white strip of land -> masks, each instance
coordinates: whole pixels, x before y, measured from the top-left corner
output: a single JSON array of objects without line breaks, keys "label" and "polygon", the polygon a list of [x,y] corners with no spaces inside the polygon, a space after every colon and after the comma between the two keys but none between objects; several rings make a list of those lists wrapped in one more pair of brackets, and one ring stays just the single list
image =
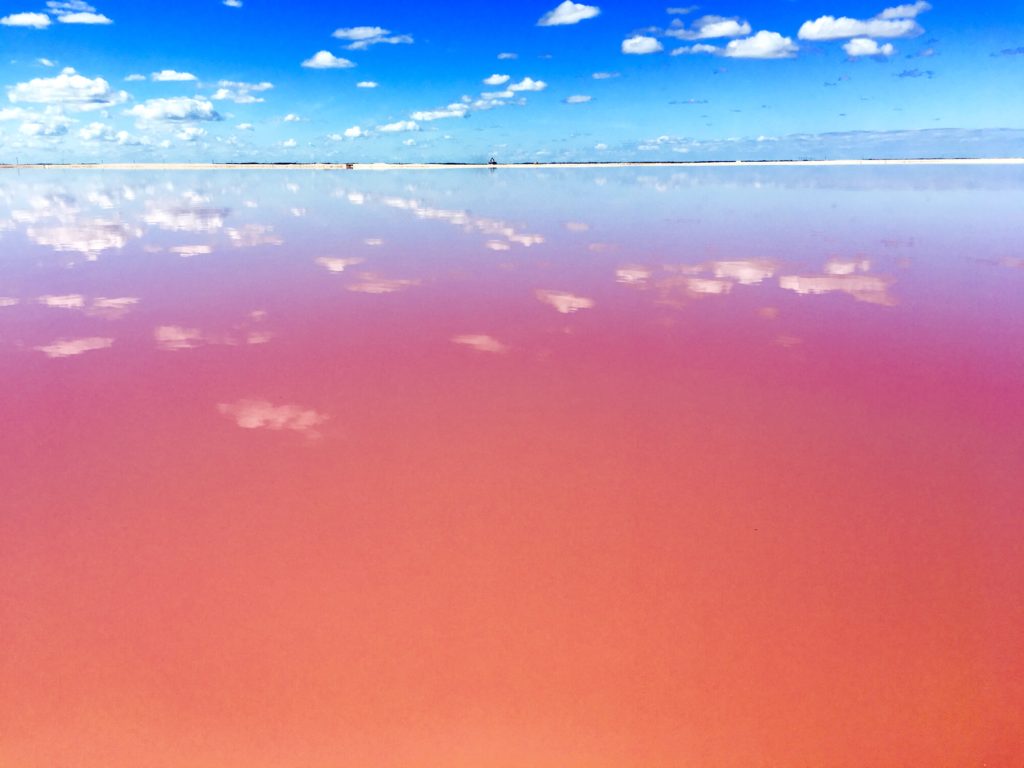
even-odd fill
[{"label": "white strip of land", "polygon": [[796,166],[807,167],[841,166],[990,165],[1024,165],[1024,158],[886,159],[787,160],[773,161],[744,161],[624,162],[511,163],[503,164],[411,163],[167,163],[128,163],[0,164],[0,169],[32,170],[37,169],[111,170],[124,171],[141,170],[156,171],[199,170],[373,170],[377,171],[404,170],[484,169],[492,168],[511,169],[545,169],[586,168],[599,169],[633,167],[643,168],[762,167]]}]

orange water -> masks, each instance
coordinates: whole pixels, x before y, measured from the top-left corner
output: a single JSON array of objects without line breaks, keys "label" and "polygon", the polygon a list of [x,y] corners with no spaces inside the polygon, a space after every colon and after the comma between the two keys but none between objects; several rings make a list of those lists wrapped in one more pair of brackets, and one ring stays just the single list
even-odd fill
[{"label": "orange water", "polygon": [[723,169],[698,172],[622,171],[394,173],[24,173],[0,178],[0,762],[10,767],[675,766],[1014,766],[1024,763],[1024,273],[1024,173],[1010,169]]}]

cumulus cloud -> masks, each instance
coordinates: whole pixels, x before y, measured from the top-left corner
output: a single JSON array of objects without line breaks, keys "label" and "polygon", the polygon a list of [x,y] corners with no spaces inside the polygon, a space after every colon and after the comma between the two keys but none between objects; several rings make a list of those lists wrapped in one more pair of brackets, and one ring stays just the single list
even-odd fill
[{"label": "cumulus cloud", "polygon": [[543,81],[534,80],[530,77],[524,77],[519,83],[515,83],[508,86],[507,90],[514,93],[519,92],[538,92],[543,90],[547,87],[547,83]]},{"label": "cumulus cloud", "polygon": [[166,69],[159,72],[152,72],[151,79],[156,82],[171,82],[194,81],[198,78],[193,74],[188,72],[180,72],[170,69]]},{"label": "cumulus cloud", "polygon": [[291,404],[276,406],[265,400],[242,399],[234,403],[222,403],[217,406],[220,413],[234,420],[237,426],[246,429],[266,429],[274,431],[295,431],[310,437],[318,437],[316,428],[327,421],[329,417],[314,410]]},{"label": "cumulus cloud", "polygon": [[145,75],[134,73],[126,76],[124,79],[127,82],[134,82],[145,81],[146,79]]},{"label": "cumulus cloud", "polygon": [[356,88],[370,89],[378,88],[379,84],[375,81],[361,81],[356,84]]},{"label": "cumulus cloud", "polygon": [[592,100],[592,96],[588,95],[572,95],[564,99],[564,103],[569,104],[578,104],[587,103]]},{"label": "cumulus cloud", "polygon": [[799,49],[789,37],[785,37],[776,32],[762,30],[751,37],[738,40],[733,40],[728,43],[724,51],[725,57],[759,59],[772,59],[793,58]]},{"label": "cumulus cloud", "polygon": [[391,31],[378,26],[359,26],[361,27],[343,28],[338,29],[332,34],[335,38],[349,41],[348,50],[364,50],[375,44],[410,44],[414,42],[412,36],[405,34],[392,34]]},{"label": "cumulus cloud", "polygon": [[263,103],[265,99],[253,94],[261,93],[274,88],[272,83],[265,81],[258,83],[253,83],[225,80],[220,80],[217,84],[218,88],[210,99],[217,101],[225,100],[240,104]]},{"label": "cumulus cloud", "polygon": [[672,50],[670,55],[674,56],[690,54],[716,54],[720,53],[722,49],[717,46],[708,44],[698,43],[693,45],[680,47]]},{"label": "cumulus cloud", "polygon": [[297,142],[294,138],[290,138],[281,142],[281,146],[284,148],[294,148],[297,146]]},{"label": "cumulus cloud", "polygon": [[352,139],[363,137],[367,135],[365,131],[359,126],[353,126],[346,129],[343,133],[344,137]]},{"label": "cumulus cloud", "polygon": [[106,349],[112,346],[114,340],[110,338],[98,337],[87,337],[89,338],[69,339],[58,340],[48,345],[34,347],[36,350],[42,352],[51,358],[60,358],[80,355],[90,351]]},{"label": "cumulus cloud", "polygon": [[469,113],[470,106],[463,102],[458,102],[449,105],[442,109],[415,112],[410,116],[413,121],[420,121],[427,122],[440,119],[453,118],[463,118]]},{"label": "cumulus cloud", "polygon": [[129,98],[125,91],[114,91],[106,80],[100,77],[91,79],[79,74],[69,66],[53,78],[36,78],[24,83],[20,83],[8,88],[8,98],[15,103],[20,102],[46,104],[63,107],[70,110],[87,111],[102,109],[121,104]]},{"label": "cumulus cloud", "polygon": [[922,13],[931,10],[932,6],[924,0],[920,0],[912,4],[900,5],[885,9],[879,14],[877,18],[885,20],[894,19],[902,19],[915,18]]},{"label": "cumulus cloud", "polygon": [[53,67],[57,64],[53,60],[43,57],[41,57],[36,60],[41,65],[47,67]]},{"label": "cumulus cloud", "polygon": [[752,29],[748,22],[735,18],[708,15],[696,19],[689,29],[681,26],[671,28],[664,33],[668,36],[683,40],[693,40],[742,37],[751,34]]},{"label": "cumulus cloud", "polygon": [[824,41],[858,37],[879,38],[903,38],[919,35],[923,30],[915,20],[910,18],[901,19],[879,18],[867,20],[859,20],[847,17],[823,16],[813,21],[807,21],[799,29],[798,38],[803,40]]},{"label": "cumulus cloud", "polygon": [[306,68],[317,69],[344,69],[356,67],[355,63],[342,57],[338,57],[326,50],[321,50],[308,59],[302,62],[302,66]]},{"label": "cumulus cloud", "polygon": [[511,52],[502,52],[497,55],[498,60],[514,60],[518,58],[518,54]]},{"label": "cumulus cloud", "polygon": [[45,13],[25,12],[11,14],[0,19],[0,25],[15,27],[26,27],[38,29],[43,29],[49,27],[51,23],[50,17]]},{"label": "cumulus cloud", "polygon": [[174,134],[178,139],[185,142],[193,142],[206,135],[207,131],[204,129],[197,126],[189,125],[184,125]]},{"label": "cumulus cloud", "polygon": [[621,45],[622,53],[627,54],[642,55],[655,53],[663,50],[663,46],[656,38],[643,35],[634,35],[624,40]]},{"label": "cumulus cloud", "polygon": [[123,146],[133,146],[145,144],[146,140],[132,135],[123,130],[117,132],[111,127],[99,122],[93,122],[77,131],[79,136],[83,141],[102,141],[114,143]]},{"label": "cumulus cloud", "polygon": [[847,55],[854,58],[868,56],[879,56],[884,57],[891,56],[894,52],[894,46],[890,43],[886,43],[881,45],[876,41],[869,38],[853,38],[842,46]]},{"label": "cumulus cloud", "polygon": [[168,121],[172,122],[189,121],[219,121],[224,118],[215,110],[213,104],[205,98],[175,97],[167,98],[150,99],[127,110],[126,114],[150,121]]},{"label": "cumulus cloud", "polygon": [[510,79],[510,75],[500,74],[493,74],[482,81],[485,85],[493,86],[499,86],[507,83]]},{"label": "cumulus cloud", "polygon": [[237,125],[236,129],[244,131],[251,131],[255,128],[252,123],[244,122]]},{"label": "cumulus cloud", "polygon": [[568,25],[579,23],[580,21],[596,17],[600,14],[600,7],[592,6],[565,0],[561,4],[541,17],[537,22],[537,26],[545,26]]},{"label": "cumulus cloud", "polygon": [[223,5],[232,8],[240,8],[244,6],[242,0],[223,0]]},{"label": "cumulus cloud", "polygon": [[[81,10],[74,12],[62,12],[58,10],[58,21],[62,23],[71,24],[108,25],[114,23],[111,19],[102,14],[96,13],[94,8],[84,3],[79,3]],[[47,3],[52,8],[60,5],[69,6],[74,6],[74,3],[55,4]]]},{"label": "cumulus cloud", "polygon": [[419,125],[414,120],[408,120],[406,121],[398,121],[380,126],[379,126],[377,130],[384,133],[390,133],[416,131],[419,130]]}]

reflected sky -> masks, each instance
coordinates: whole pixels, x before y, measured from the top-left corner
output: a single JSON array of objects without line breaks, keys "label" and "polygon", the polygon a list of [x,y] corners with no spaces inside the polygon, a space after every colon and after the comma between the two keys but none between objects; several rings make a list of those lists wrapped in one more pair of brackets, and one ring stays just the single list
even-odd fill
[{"label": "reflected sky", "polygon": [[890,167],[399,172],[25,172],[0,175],[0,489],[0,690],[0,765],[360,766],[1008,765],[1021,763],[1024,597],[1024,409],[1020,397],[1024,371],[1024,171],[1013,168]]}]

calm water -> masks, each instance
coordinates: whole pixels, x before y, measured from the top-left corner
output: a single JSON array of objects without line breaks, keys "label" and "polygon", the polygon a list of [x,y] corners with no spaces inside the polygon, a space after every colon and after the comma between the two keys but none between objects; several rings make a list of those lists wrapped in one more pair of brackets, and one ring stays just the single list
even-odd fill
[{"label": "calm water", "polygon": [[1021,766],[1024,745],[1024,170],[1012,168],[914,168],[368,172],[4,172],[0,189],[0,764],[15,767],[340,767]]}]

